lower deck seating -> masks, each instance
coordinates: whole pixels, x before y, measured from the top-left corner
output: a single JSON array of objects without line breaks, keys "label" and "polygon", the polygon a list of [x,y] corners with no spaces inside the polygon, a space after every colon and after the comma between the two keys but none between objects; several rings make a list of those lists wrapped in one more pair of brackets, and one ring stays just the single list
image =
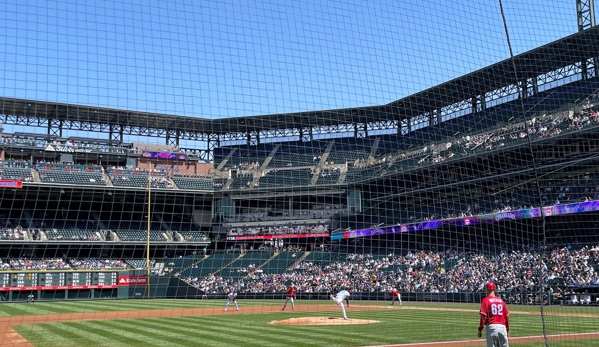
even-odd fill
[{"label": "lower deck seating", "polygon": [[234,261],[225,268],[220,270],[215,273],[215,276],[219,276],[225,278],[236,278],[246,276],[248,272],[252,271],[257,268],[270,257],[274,253],[271,251],[249,251]]},{"label": "lower deck seating", "polygon": [[269,274],[284,273],[289,266],[290,266],[301,257],[304,253],[299,251],[295,252],[288,251],[281,252],[259,269],[265,274]]},{"label": "lower deck seating", "polygon": [[188,267],[194,263],[200,261],[206,257],[202,254],[203,255],[194,255],[186,256],[178,258],[172,258],[164,259],[164,264],[166,268],[172,269],[175,273],[183,269]]},{"label": "lower deck seating", "polygon": [[215,253],[207,257],[203,260],[195,264],[191,267],[182,271],[179,277],[184,278],[188,277],[195,278],[200,278],[205,276],[212,272],[216,271],[226,264],[230,262],[234,259],[239,256],[239,253],[232,253]]}]

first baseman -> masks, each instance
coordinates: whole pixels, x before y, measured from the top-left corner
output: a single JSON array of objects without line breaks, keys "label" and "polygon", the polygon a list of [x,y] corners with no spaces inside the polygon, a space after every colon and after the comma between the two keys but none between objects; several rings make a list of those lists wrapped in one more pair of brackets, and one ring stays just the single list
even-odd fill
[{"label": "first baseman", "polygon": [[227,295],[227,301],[224,311],[227,311],[228,309],[229,304],[232,302],[234,303],[237,311],[239,311],[239,308],[236,300],[237,294],[234,289],[228,294]]}]

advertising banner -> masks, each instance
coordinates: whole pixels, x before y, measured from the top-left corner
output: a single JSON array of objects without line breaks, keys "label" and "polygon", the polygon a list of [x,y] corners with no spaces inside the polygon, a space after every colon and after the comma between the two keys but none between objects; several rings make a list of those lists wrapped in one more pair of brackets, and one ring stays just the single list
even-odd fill
[{"label": "advertising banner", "polygon": [[13,291],[21,291],[44,290],[68,290],[91,289],[114,289],[118,287],[117,285],[70,285],[68,286],[23,286],[19,287],[15,286],[7,287],[0,287],[0,292]]},{"label": "advertising banner", "polygon": [[22,188],[22,181],[12,180],[0,180],[0,188]]},{"label": "advertising banner", "polygon": [[145,286],[147,283],[147,276],[119,276],[118,279],[118,285],[121,286]]}]

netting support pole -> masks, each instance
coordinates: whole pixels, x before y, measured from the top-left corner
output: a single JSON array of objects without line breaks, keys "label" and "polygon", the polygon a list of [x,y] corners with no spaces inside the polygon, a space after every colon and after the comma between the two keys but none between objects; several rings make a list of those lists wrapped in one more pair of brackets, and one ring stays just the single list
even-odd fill
[{"label": "netting support pole", "polygon": [[[508,25],[506,18],[502,0],[498,0],[506,37],[506,42],[510,53],[510,57],[514,74],[514,82],[518,90],[518,94],[520,98],[521,118],[525,121],[527,118],[527,109],[524,102],[524,98],[528,95],[528,81],[519,77],[518,70],[516,66]],[[538,167],[530,136],[527,137],[528,144],[528,148],[530,152],[530,163],[533,169],[535,183],[537,190],[538,202],[539,202],[538,206],[542,211],[543,202],[541,190],[539,183],[539,178]],[[547,332],[547,324],[545,320],[544,305],[543,299],[541,297],[540,314],[543,333],[543,340],[545,347],[549,347]],[[544,213],[540,213],[541,225],[539,231],[539,242],[541,246],[546,246],[546,221]],[[542,288],[543,284],[541,280],[537,285]],[[539,276],[541,279],[545,277]],[[539,293],[543,294],[542,290]]]},{"label": "netting support pole", "polygon": [[151,292],[150,289],[150,279],[151,275],[150,266],[150,241],[151,219],[151,184],[152,182],[151,169],[148,173],[148,190],[147,188],[148,196],[147,226],[146,243],[146,267],[147,289],[147,298],[150,299]]}]

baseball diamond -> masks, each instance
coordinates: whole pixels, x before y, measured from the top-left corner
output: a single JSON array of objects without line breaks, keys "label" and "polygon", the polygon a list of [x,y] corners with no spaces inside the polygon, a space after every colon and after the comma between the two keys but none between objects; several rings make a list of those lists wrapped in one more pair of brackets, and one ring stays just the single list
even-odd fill
[{"label": "baseball diamond", "polygon": [[[222,346],[236,346],[239,342],[235,339],[228,338],[226,323],[248,325],[242,331],[248,346],[263,344],[275,346],[293,342],[297,337],[292,331],[295,327],[305,325],[324,326],[324,330],[312,330],[314,342],[305,341],[305,345],[318,345],[325,339],[335,346],[349,346],[353,343],[360,346],[383,345],[404,346],[411,342],[432,340],[440,346],[445,339],[449,345],[474,346],[481,342],[468,339],[469,334],[456,334],[451,322],[438,332],[438,336],[431,336],[418,331],[417,326],[436,319],[446,319],[456,312],[467,310],[461,305],[450,304],[440,305],[422,304],[406,305],[400,310],[386,310],[382,302],[362,302],[353,309],[360,318],[348,321],[323,314],[335,315],[335,306],[322,302],[310,302],[298,306],[296,316],[289,318],[290,314],[280,313],[277,302],[253,302],[241,311],[223,312],[218,302],[211,300],[198,301],[192,300],[135,300],[127,311],[121,310],[126,303],[110,301],[95,307],[88,302],[74,302],[61,310],[60,303],[43,303],[42,312],[61,312],[56,313],[32,315],[26,311],[0,318],[0,323],[4,333],[0,346],[77,346],[86,343],[92,346],[134,346],[138,345],[193,346],[204,340],[207,345],[218,339]],[[575,313],[571,321],[577,325],[552,334],[551,341],[569,340],[568,346],[576,345],[576,340],[580,340],[580,346],[584,345],[584,340],[598,336],[594,322],[599,316],[593,309],[585,313]],[[534,335],[534,331],[540,328],[539,314],[533,307],[523,306],[522,310],[513,312],[515,321],[527,324],[529,328],[520,330],[513,338],[517,341],[540,341],[540,335]],[[388,342],[394,338],[380,336],[379,331],[395,324],[406,324],[405,333],[393,344]],[[158,334],[150,334],[146,337],[135,337],[141,327],[160,326],[169,322],[174,326]],[[190,328],[198,325],[198,335],[186,341],[176,339],[181,323]],[[350,342],[341,336],[329,338],[333,328],[342,329],[352,337]],[[209,328],[200,326],[218,316],[223,326]],[[288,333],[288,337],[262,341],[263,336]],[[85,328],[92,336],[76,333],[81,328]],[[357,324],[364,324],[363,327],[372,326],[376,329],[359,329]],[[23,304],[13,305],[14,313]],[[280,328],[268,328],[275,322]],[[461,345],[452,340],[460,337]],[[366,336],[357,338],[358,331]],[[472,306],[469,311],[476,312],[476,307]],[[362,319],[375,316],[377,320]],[[347,310],[353,315],[352,306]],[[241,319],[244,323],[233,323]],[[4,307],[3,313],[10,308]]]}]

